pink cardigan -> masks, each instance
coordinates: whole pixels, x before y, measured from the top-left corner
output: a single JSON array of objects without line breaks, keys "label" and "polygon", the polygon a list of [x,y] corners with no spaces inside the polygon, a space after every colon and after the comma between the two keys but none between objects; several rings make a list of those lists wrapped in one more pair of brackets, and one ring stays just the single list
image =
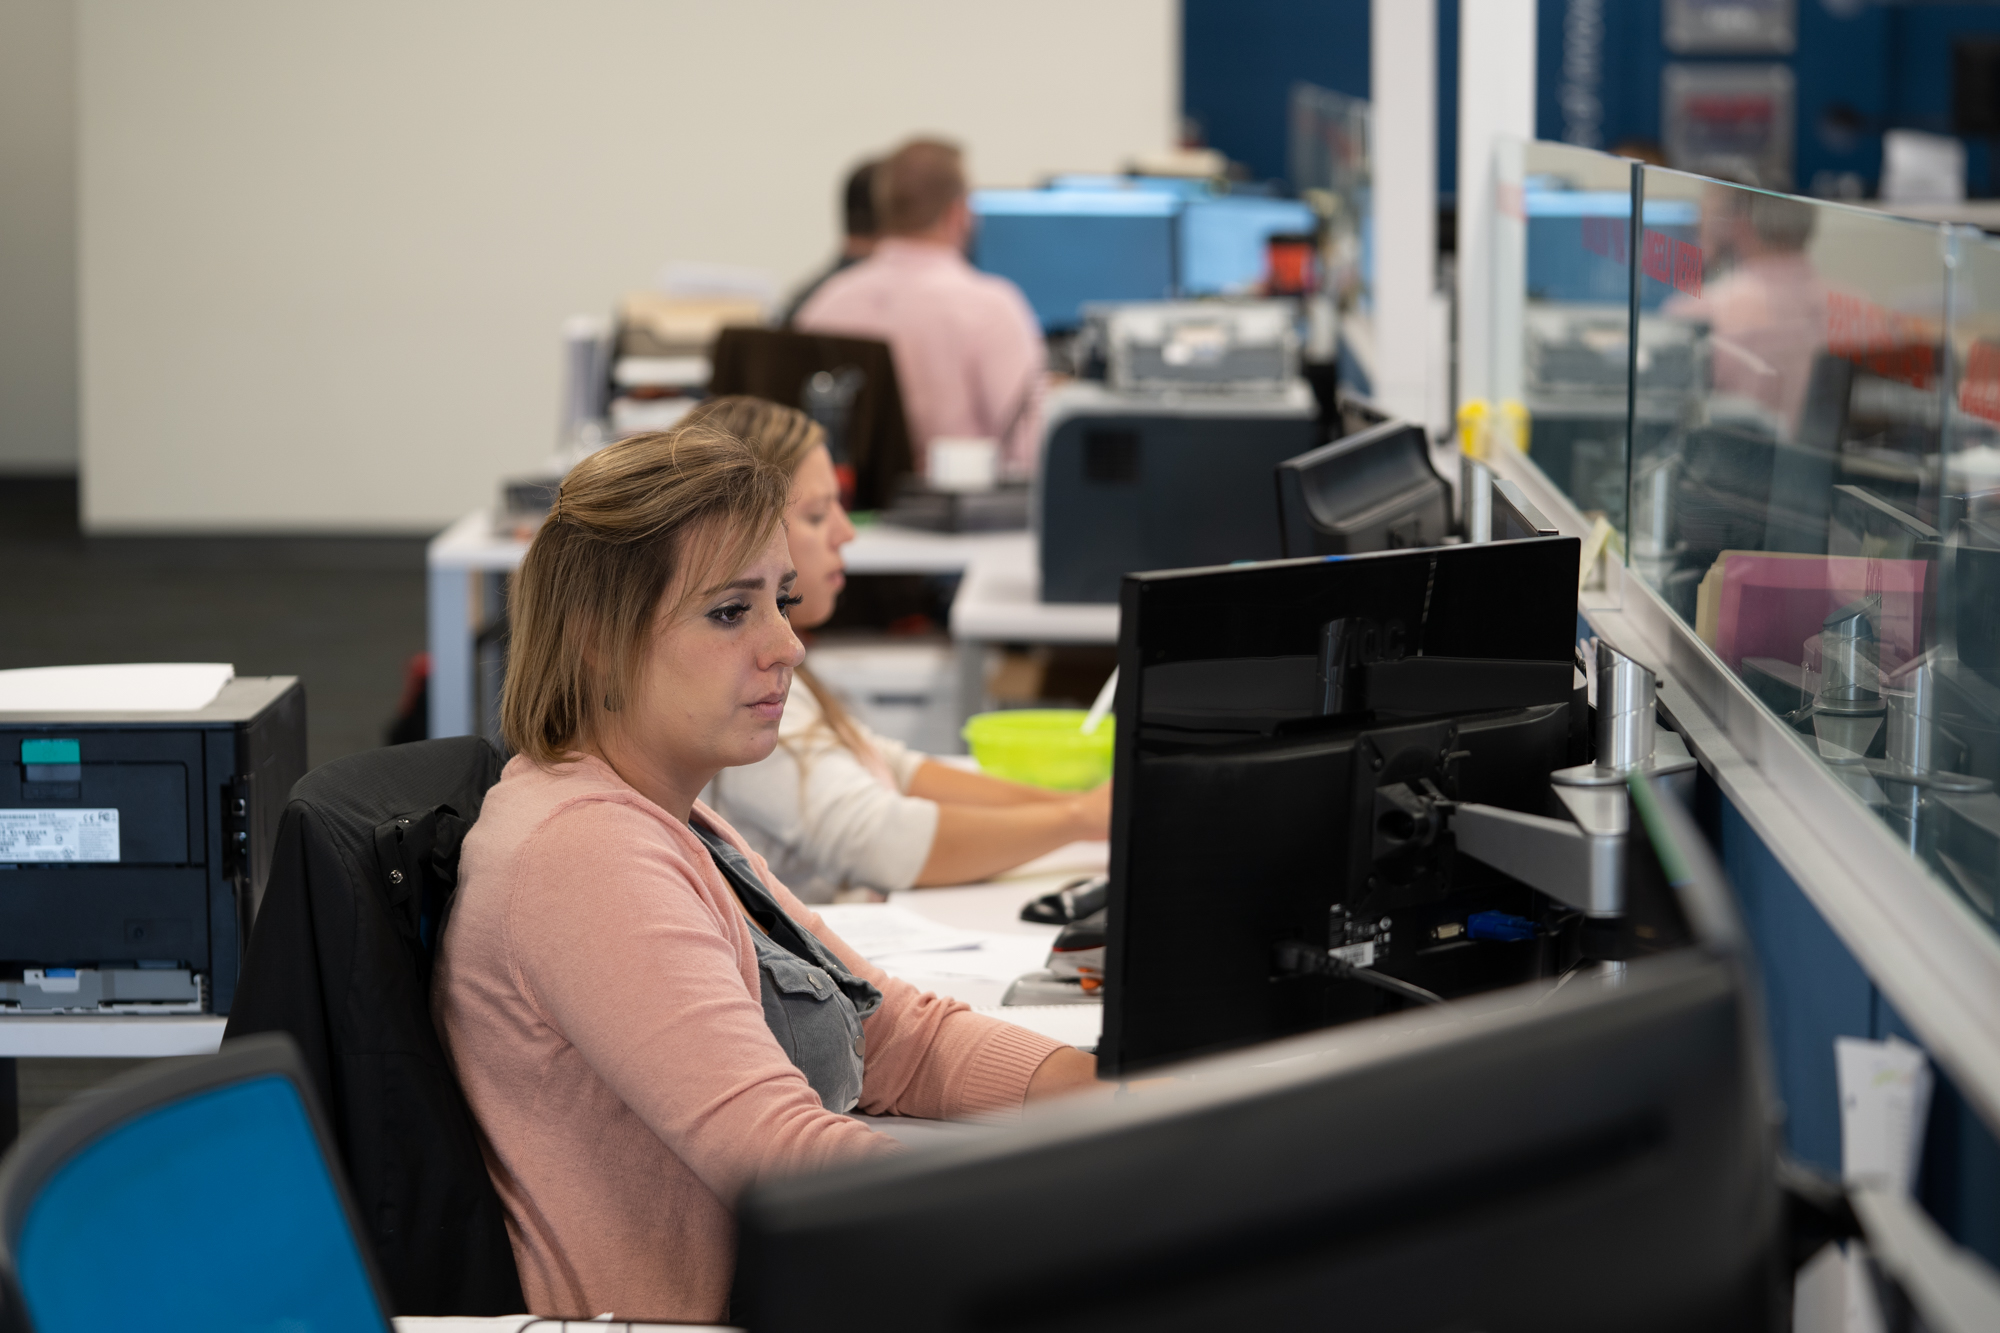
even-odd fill
[{"label": "pink cardigan", "polygon": [[[465,843],[458,894],[439,953],[433,1015],[482,1133],[486,1161],[503,1203],[529,1310],[547,1316],[712,1321],[724,1315],[733,1261],[732,1199],[755,1180],[894,1149],[893,1141],[825,1107],[766,1027],[751,928],[706,848],[686,826],[590,757],[545,770],[518,756],[508,764]],[[782,907],[885,995],[882,1008],[867,1020],[862,1111],[941,1118],[1019,1107],[1034,1071],[1059,1044],[888,977],[831,934],[720,818],[697,804],[697,817],[744,850]]]}]

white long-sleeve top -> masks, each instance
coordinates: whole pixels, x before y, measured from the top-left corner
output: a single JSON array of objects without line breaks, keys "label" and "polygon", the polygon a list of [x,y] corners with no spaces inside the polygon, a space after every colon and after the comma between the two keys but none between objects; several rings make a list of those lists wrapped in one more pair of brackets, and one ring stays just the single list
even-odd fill
[{"label": "white long-sleeve top", "polygon": [[939,818],[937,803],[906,794],[926,756],[854,722],[855,729],[873,746],[878,764],[852,751],[833,733],[810,689],[796,682],[787,701],[776,748],[760,763],[722,770],[704,797],[767,861],[775,875],[805,902],[829,902],[842,887],[863,886],[888,891],[910,888],[930,853]]}]

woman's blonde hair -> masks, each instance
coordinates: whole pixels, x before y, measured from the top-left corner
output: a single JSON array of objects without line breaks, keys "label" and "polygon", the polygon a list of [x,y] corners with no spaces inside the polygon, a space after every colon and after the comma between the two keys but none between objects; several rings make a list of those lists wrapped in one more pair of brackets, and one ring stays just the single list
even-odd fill
[{"label": "woman's blonde hair", "polygon": [[[720,428],[744,442],[760,459],[783,472],[788,486],[811,451],[826,444],[826,435],[820,424],[798,409],[748,395],[728,395],[707,400],[688,414],[684,423]],[[795,679],[804,684],[818,704],[822,719],[842,745],[859,754],[871,749],[839,698],[802,663],[795,671]]]},{"label": "woman's blonde hair", "polygon": [[[511,644],[501,703],[501,730],[510,747],[540,764],[553,764],[597,736],[604,712],[618,710],[642,684],[641,672],[654,629],[712,586],[725,583],[769,541],[789,500],[790,477],[726,430],[699,423],[621,440],[586,458],[569,473],[513,581],[510,599]],[[678,578],[677,603],[663,609],[662,600]]]}]

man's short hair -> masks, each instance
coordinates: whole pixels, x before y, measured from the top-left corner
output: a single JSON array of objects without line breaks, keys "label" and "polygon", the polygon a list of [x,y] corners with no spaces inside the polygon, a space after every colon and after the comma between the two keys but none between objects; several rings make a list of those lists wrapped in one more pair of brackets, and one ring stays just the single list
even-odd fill
[{"label": "man's short hair", "polygon": [[907,142],[877,166],[873,174],[876,209],[881,234],[893,236],[922,233],[936,224],[967,191],[960,148],[946,141],[920,138]]},{"label": "man's short hair", "polygon": [[879,163],[872,160],[860,163],[847,178],[844,193],[844,235],[853,238],[872,238],[878,234],[873,175]]}]

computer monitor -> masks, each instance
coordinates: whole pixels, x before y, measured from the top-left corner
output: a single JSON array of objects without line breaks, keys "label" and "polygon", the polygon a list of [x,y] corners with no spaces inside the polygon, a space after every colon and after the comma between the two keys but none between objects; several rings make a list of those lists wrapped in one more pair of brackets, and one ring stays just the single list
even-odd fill
[{"label": "computer monitor", "polygon": [[1267,246],[1273,236],[1311,234],[1318,229],[1318,217],[1310,206],[1298,200],[1230,196],[1189,201],[1181,213],[1179,229],[1179,289],[1183,296],[1232,295],[1257,290],[1266,280]]},{"label": "computer monitor", "polygon": [[1495,541],[1521,540],[1559,535],[1559,528],[1530,502],[1519,484],[1510,479],[1495,477],[1492,482],[1489,537]]},{"label": "computer monitor", "polygon": [[1621,985],[1532,986],[1179,1067],[1164,1087],[1051,1109],[1023,1124],[928,1150],[755,1188],[741,1200],[734,1320],[763,1333],[841,1333],[845,1330],[1089,1330],[1093,1333],[1333,1326],[1369,1330],[1772,1330],[1790,1327],[1782,1202],[1776,1185],[1768,1065],[1727,892],[1689,822],[1655,797],[1635,856],[1678,904],[1693,944],[1631,964]]},{"label": "computer monitor", "polygon": [[1126,576],[1122,583],[1105,1013],[1099,1066],[1118,1075],[1382,1013],[1402,1002],[1377,986],[1311,974],[1274,979],[1276,951],[1287,944],[1330,946],[1374,973],[1450,998],[1549,974],[1577,958],[1584,930],[1575,913],[1453,849],[1449,836],[1391,839],[1396,784],[1535,815],[1548,814],[1550,772],[1587,759],[1588,727],[1574,663],[1577,540],[1556,538]]},{"label": "computer monitor", "polygon": [[1096,173],[1062,173],[1047,179],[1046,188],[1050,190],[1073,191],[1135,191],[1170,196],[1177,199],[1207,198],[1213,190],[1208,179],[1198,178],[1100,174]]},{"label": "computer monitor", "polygon": [[1392,420],[1282,462],[1276,469],[1279,525],[1284,556],[1335,555],[1437,545],[1450,533],[1450,488],[1433,468],[1423,427]]},{"label": "computer monitor", "polygon": [[979,269],[1008,278],[1021,288],[1046,332],[1078,328],[1086,302],[1162,300],[1175,295],[1175,222],[1182,205],[1175,196],[1150,191],[1032,190],[974,190],[970,204],[977,221],[972,258]]}]

